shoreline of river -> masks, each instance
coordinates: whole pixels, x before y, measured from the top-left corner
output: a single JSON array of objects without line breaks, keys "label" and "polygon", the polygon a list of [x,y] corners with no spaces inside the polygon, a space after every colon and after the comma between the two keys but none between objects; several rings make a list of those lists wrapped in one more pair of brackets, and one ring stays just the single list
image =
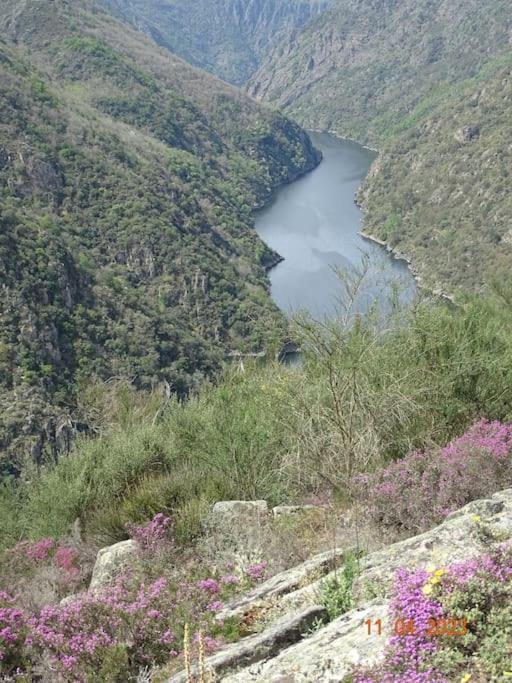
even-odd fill
[{"label": "shoreline of river", "polygon": [[[406,263],[411,275],[415,281],[419,289],[426,291],[433,295],[446,300],[452,304],[457,305],[454,297],[439,289],[432,289],[423,283],[421,276],[411,262],[410,259],[401,253],[396,251],[385,241],[360,229],[359,233],[363,239],[373,242],[381,246],[396,260]],[[363,207],[360,207],[363,212],[364,213]]]},{"label": "shoreline of river", "polygon": [[379,155],[379,150],[361,142],[359,140],[345,136],[343,136],[333,131],[324,129],[318,129],[308,128],[307,131],[309,132],[322,133],[326,133],[337,139],[351,142],[355,143],[364,149],[374,152]]},{"label": "shoreline of river", "polygon": [[[363,228],[358,232],[363,239],[376,243],[382,247],[396,260],[406,263],[409,271],[412,277],[420,290],[427,291],[434,295],[444,299],[456,306],[455,298],[440,289],[432,289],[424,283],[418,270],[409,258],[402,253],[398,252],[387,242],[369,233],[365,232],[364,227],[364,217],[366,212],[364,207],[358,200],[359,188],[355,196],[354,201],[363,214]],[[356,143],[368,150],[374,152],[378,155],[373,163],[375,163],[379,157],[379,150],[362,143],[355,139],[338,134],[334,131],[315,129],[308,129],[308,131],[323,133],[327,133],[337,139]],[[367,175],[368,176],[372,168],[370,168]],[[363,180],[360,187],[362,186]]]},{"label": "shoreline of river", "polygon": [[275,198],[279,190],[290,185],[304,177],[315,170],[316,170],[323,160],[323,155],[321,151],[313,147],[318,154],[317,159],[311,165],[299,172],[294,176],[280,182],[276,185],[263,197],[255,202],[251,208],[253,214],[268,207]]},{"label": "shoreline of river", "polygon": [[[404,296],[411,299],[417,283],[408,267],[386,253],[386,265],[380,264],[382,245],[365,246],[363,236],[359,234],[363,213],[354,198],[354,194],[364,181],[377,154],[359,144],[325,132],[318,133],[309,130],[313,145],[323,153],[325,162],[315,169],[314,178],[299,186],[297,192],[284,189],[284,203],[278,199],[256,216],[257,231],[265,243],[273,250],[274,254],[266,254],[263,264],[270,277],[272,298],[287,316],[290,310],[308,309],[320,318],[333,308],[333,302],[339,294],[339,284],[333,277],[333,262],[341,268],[358,264],[364,251],[374,253],[379,269],[384,269],[386,281],[404,280]],[[375,297],[383,296],[376,290]],[[372,278],[372,287],[377,286]]]}]

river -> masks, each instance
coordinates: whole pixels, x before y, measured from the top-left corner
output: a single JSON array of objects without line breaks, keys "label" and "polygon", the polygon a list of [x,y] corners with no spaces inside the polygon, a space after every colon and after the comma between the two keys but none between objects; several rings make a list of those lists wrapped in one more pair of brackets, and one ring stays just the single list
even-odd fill
[{"label": "river", "polygon": [[336,269],[355,274],[367,258],[370,264],[364,283],[355,300],[354,310],[362,312],[377,299],[386,309],[395,283],[398,287],[402,301],[411,301],[416,291],[415,282],[405,263],[394,258],[381,246],[365,239],[359,234],[363,214],[354,202],[355,194],[368,172],[376,154],[352,141],[342,140],[325,133],[311,133],[311,138],[324,157],[322,162],[316,169],[297,181],[280,189],[271,203],[256,214],[256,229],[263,240],[285,259],[270,271],[272,298],[283,311],[290,314],[305,310],[318,320],[335,315],[342,311],[347,299],[336,273]]}]

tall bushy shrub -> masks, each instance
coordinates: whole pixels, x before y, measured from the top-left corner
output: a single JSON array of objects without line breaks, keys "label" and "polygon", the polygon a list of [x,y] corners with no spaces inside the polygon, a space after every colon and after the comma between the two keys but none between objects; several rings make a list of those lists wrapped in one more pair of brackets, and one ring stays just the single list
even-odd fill
[{"label": "tall bushy shrub", "polygon": [[442,521],[447,515],[471,501],[491,494],[512,484],[512,424],[503,424],[497,421],[480,420],[461,437],[453,441],[443,449],[414,452],[402,459],[370,475],[362,475],[359,479],[359,495],[369,506],[370,513],[377,523],[413,531],[422,531]]}]

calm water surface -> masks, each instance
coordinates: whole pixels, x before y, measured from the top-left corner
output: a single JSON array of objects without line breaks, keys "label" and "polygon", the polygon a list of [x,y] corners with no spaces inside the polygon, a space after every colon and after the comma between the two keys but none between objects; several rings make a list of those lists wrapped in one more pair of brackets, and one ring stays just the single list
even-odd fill
[{"label": "calm water surface", "polygon": [[334,315],[342,309],[343,292],[334,270],[339,269],[355,274],[368,254],[370,266],[364,285],[356,301],[356,309],[363,312],[376,298],[386,306],[395,282],[399,286],[401,298],[406,301],[412,299],[416,290],[415,284],[406,264],[391,257],[386,250],[360,236],[362,214],[354,202],[355,193],[366,175],[376,155],[355,142],[340,140],[324,133],[310,133],[315,146],[323,152],[324,159],[318,168],[303,178],[279,190],[273,202],[256,215],[256,229],[265,242],[286,259],[270,271],[273,299],[280,308],[289,314],[307,309],[317,320]]}]

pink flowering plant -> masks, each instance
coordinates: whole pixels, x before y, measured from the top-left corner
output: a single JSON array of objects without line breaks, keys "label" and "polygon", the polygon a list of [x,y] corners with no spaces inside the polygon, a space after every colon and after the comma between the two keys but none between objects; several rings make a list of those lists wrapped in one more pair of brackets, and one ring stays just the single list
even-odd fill
[{"label": "pink flowering plant", "polygon": [[86,573],[84,567],[87,563],[78,548],[69,542],[63,541],[58,542],[52,538],[46,538],[36,541],[22,541],[12,548],[4,552],[0,557],[0,588],[12,592],[24,593],[28,583],[33,582],[41,584],[43,577],[47,580],[51,577],[52,588],[57,599],[82,588],[86,579]]},{"label": "pink flowering plant", "polygon": [[24,669],[26,662],[26,655],[25,642],[29,632],[26,621],[26,614],[16,606],[16,597],[10,595],[4,591],[0,591],[0,673],[8,673],[20,669]]},{"label": "pink flowering plant", "polygon": [[136,541],[142,556],[148,558],[160,554],[166,554],[171,550],[174,544],[174,540],[172,536],[172,528],[171,519],[162,513],[157,513],[149,523],[141,525],[135,525],[127,524],[126,527],[132,539]]},{"label": "pink flowering plant", "polygon": [[369,512],[376,523],[415,532],[422,531],[439,523],[448,515],[473,500],[487,496],[512,484],[512,425],[482,420],[471,427],[465,434],[442,449],[434,451],[414,452],[401,460],[393,463],[373,474],[363,475],[359,478],[358,495],[369,507]]},{"label": "pink flowering plant", "polygon": [[[396,632],[388,642],[382,665],[370,671],[357,670],[353,676],[353,683],[450,683],[454,681],[497,681],[512,677],[512,545],[508,544],[489,554],[443,568],[432,568],[414,570],[400,569],[396,576],[389,617],[392,623],[410,624],[412,628]],[[461,628],[457,635],[448,635],[436,629],[451,619]]]},{"label": "pink flowering plant", "polygon": [[[232,566],[210,566],[182,550],[178,557],[171,530],[171,521],[163,515],[157,515],[145,525],[129,527],[139,547],[139,554],[130,570],[122,573],[111,586],[102,590],[83,592],[67,603],[59,604],[57,595],[52,603],[33,610],[17,596],[0,591],[0,678],[7,680],[25,675],[28,681],[40,669],[52,671],[56,680],[79,682],[132,679],[144,668],[171,663],[171,668],[182,669],[185,625],[191,635],[190,649],[192,654],[201,646],[209,654],[223,643],[241,636],[237,620],[219,618],[226,604],[238,591],[246,590],[265,577],[268,566],[262,561],[239,570]],[[18,544],[8,556],[11,578],[19,561],[18,570],[30,574],[38,568],[51,566],[66,577],[82,574],[79,550],[68,544],[44,538],[44,542]]]}]

